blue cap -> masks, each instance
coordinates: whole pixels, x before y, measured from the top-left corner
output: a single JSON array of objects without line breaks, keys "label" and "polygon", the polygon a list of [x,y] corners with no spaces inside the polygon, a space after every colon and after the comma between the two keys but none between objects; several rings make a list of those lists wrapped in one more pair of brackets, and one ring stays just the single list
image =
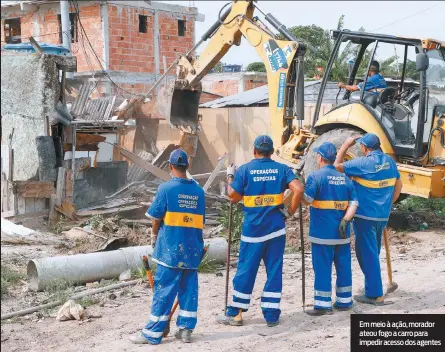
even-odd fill
[{"label": "blue cap", "polygon": [[181,149],[176,149],[170,154],[169,161],[170,164],[180,166],[188,166],[188,156],[186,152]]},{"label": "blue cap", "polygon": [[261,135],[256,138],[254,142],[254,146],[258,151],[263,152],[269,152],[273,150],[273,142],[272,140],[269,136],[265,135]]},{"label": "blue cap", "polygon": [[322,158],[333,162],[336,160],[337,152],[336,148],[334,144],[329,142],[325,142],[315,149],[314,147],[314,152],[320,154]]},{"label": "blue cap", "polygon": [[376,135],[372,133],[367,133],[362,137],[358,139],[357,138],[357,143],[358,143],[362,144],[368,148],[373,149],[379,149],[380,147],[380,141],[377,135]]}]

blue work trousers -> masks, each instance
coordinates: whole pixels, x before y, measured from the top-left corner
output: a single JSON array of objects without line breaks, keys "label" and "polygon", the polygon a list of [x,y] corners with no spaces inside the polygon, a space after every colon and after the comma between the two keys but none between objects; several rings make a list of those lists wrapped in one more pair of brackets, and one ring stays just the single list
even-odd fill
[{"label": "blue work trousers", "polygon": [[198,275],[197,270],[173,268],[171,268],[158,264],[156,270],[154,281],[154,290],[150,320],[142,331],[142,333],[151,344],[160,344],[163,332],[167,326],[168,318],[177,295],[179,303],[179,310],[176,324],[179,329],[186,329],[193,330],[197,322],[198,294]]},{"label": "blue work trousers", "polygon": [[371,298],[375,298],[383,296],[383,287],[381,275],[380,262],[379,258],[381,247],[383,231],[387,225],[387,221],[381,221],[369,220],[355,217],[354,221],[355,243],[355,249],[358,261],[365,278],[365,295]]},{"label": "blue work trousers", "polygon": [[352,282],[351,253],[350,244],[332,245],[328,245],[312,243],[312,260],[315,277],[314,284],[314,309],[325,309],[332,310],[332,305],[331,301],[332,291],[331,285],[332,277],[332,264],[334,263],[336,271],[336,306],[341,307],[348,307],[352,306]]},{"label": "blue work trousers", "polygon": [[244,312],[248,310],[255,281],[261,259],[263,259],[266,268],[267,278],[261,299],[261,306],[264,318],[268,322],[277,322],[281,313],[280,306],[282,287],[282,280],[283,258],[285,246],[285,234],[265,241],[253,243],[241,241],[239,260],[236,274],[233,280],[233,303],[227,309],[227,316],[236,316],[241,308]]}]

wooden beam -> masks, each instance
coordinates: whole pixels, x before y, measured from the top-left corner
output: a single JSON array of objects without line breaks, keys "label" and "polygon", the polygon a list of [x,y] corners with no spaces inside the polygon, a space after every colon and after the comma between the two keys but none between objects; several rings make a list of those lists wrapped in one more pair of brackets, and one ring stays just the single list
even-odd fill
[{"label": "wooden beam", "polygon": [[39,45],[32,36],[30,38],[29,36],[29,40],[31,45],[38,54],[43,55],[44,53],[40,46]]},{"label": "wooden beam", "polygon": [[54,186],[54,182],[30,181],[16,181],[14,182],[17,187],[17,194],[24,198],[50,198],[51,194],[55,193]]},{"label": "wooden beam", "polygon": [[164,181],[169,181],[170,179],[170,175],[165,171],[144,160],[138,156],[133,153],[119,147],[118,148],[120,149],[120,153],[125,157],[129,159],[137,165],[142,168],[146,170],[154,175]]},{"label": "wooden beam", "polygon": [[56,189],[56,198],[55,205],[59,207],[60,207],[64,198],[65,188],[65,181],[66,169],[62,167],[59,167],[58,171],[58,175]]}]

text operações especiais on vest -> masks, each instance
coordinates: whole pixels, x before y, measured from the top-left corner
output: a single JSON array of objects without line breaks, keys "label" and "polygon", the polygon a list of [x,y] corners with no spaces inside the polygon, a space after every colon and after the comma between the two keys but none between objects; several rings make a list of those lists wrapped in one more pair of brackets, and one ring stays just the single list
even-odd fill
[{"label": "text opera\u00e7\u00f5es especiais on vest", "polygon": [[250,174],[253,175],[266,175],[264,176],[257,176],[253,177],[253,181],[255,182],[266,181],[273,181],[277,180],[275,175],[279,173],[278,169],[258,169],[256,170],[250,170]]},{"label": "text opera\u00e7\u00f5es especiais on vest", "polygon": [[179,194],[178,197],[178,206],[181,208],[196,209],[198,205],[198,196],[188,195],[183,194]]}]

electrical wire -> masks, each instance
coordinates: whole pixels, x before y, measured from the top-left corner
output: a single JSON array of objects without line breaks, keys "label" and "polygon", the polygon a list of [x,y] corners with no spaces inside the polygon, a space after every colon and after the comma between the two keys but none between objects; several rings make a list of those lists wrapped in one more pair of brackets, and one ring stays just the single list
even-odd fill
[{"label": "electrical wire", "polygon": [[[67,33],[63,31],[59,31],[55,32],[47,33],[35,35],[35,37],[42,37],[56,34]],[[30,36],[20,36],[22,37],[18,37],[21,39],[29,39]],[[2,43],[6,43],[6,40],[1,40]],[[33,34],[32,36],[34,36]]]},{"label": "electrical wire", "polygon": [[80,18],[80,12],[78,0],[72,0],[72,3],[76,6],[74,6],[77,14],[78,20],[82,34],[86,40],[94,56],[102,69],[104,73],[106,78],[111,82],[113,86],[122,91],[133,96],[137,96],[139,97],[144,95],[140,94],[135,94],[121,87],[113,81],[109,74],[102,64],[102,61],[97,54],[93,46],[90,41],[83,25]]},{"label": "electrical wire", "polygon": [[417,12],[413,14],[388,24],[375,29],[372,29],[371,32],[373,32],[379,30],[383,28],[385,28],[394,24],[405,20],[413,17],[417,15],[427,11],[433,8],[438,6],[440,4],[436,4],[428,8]]}]

